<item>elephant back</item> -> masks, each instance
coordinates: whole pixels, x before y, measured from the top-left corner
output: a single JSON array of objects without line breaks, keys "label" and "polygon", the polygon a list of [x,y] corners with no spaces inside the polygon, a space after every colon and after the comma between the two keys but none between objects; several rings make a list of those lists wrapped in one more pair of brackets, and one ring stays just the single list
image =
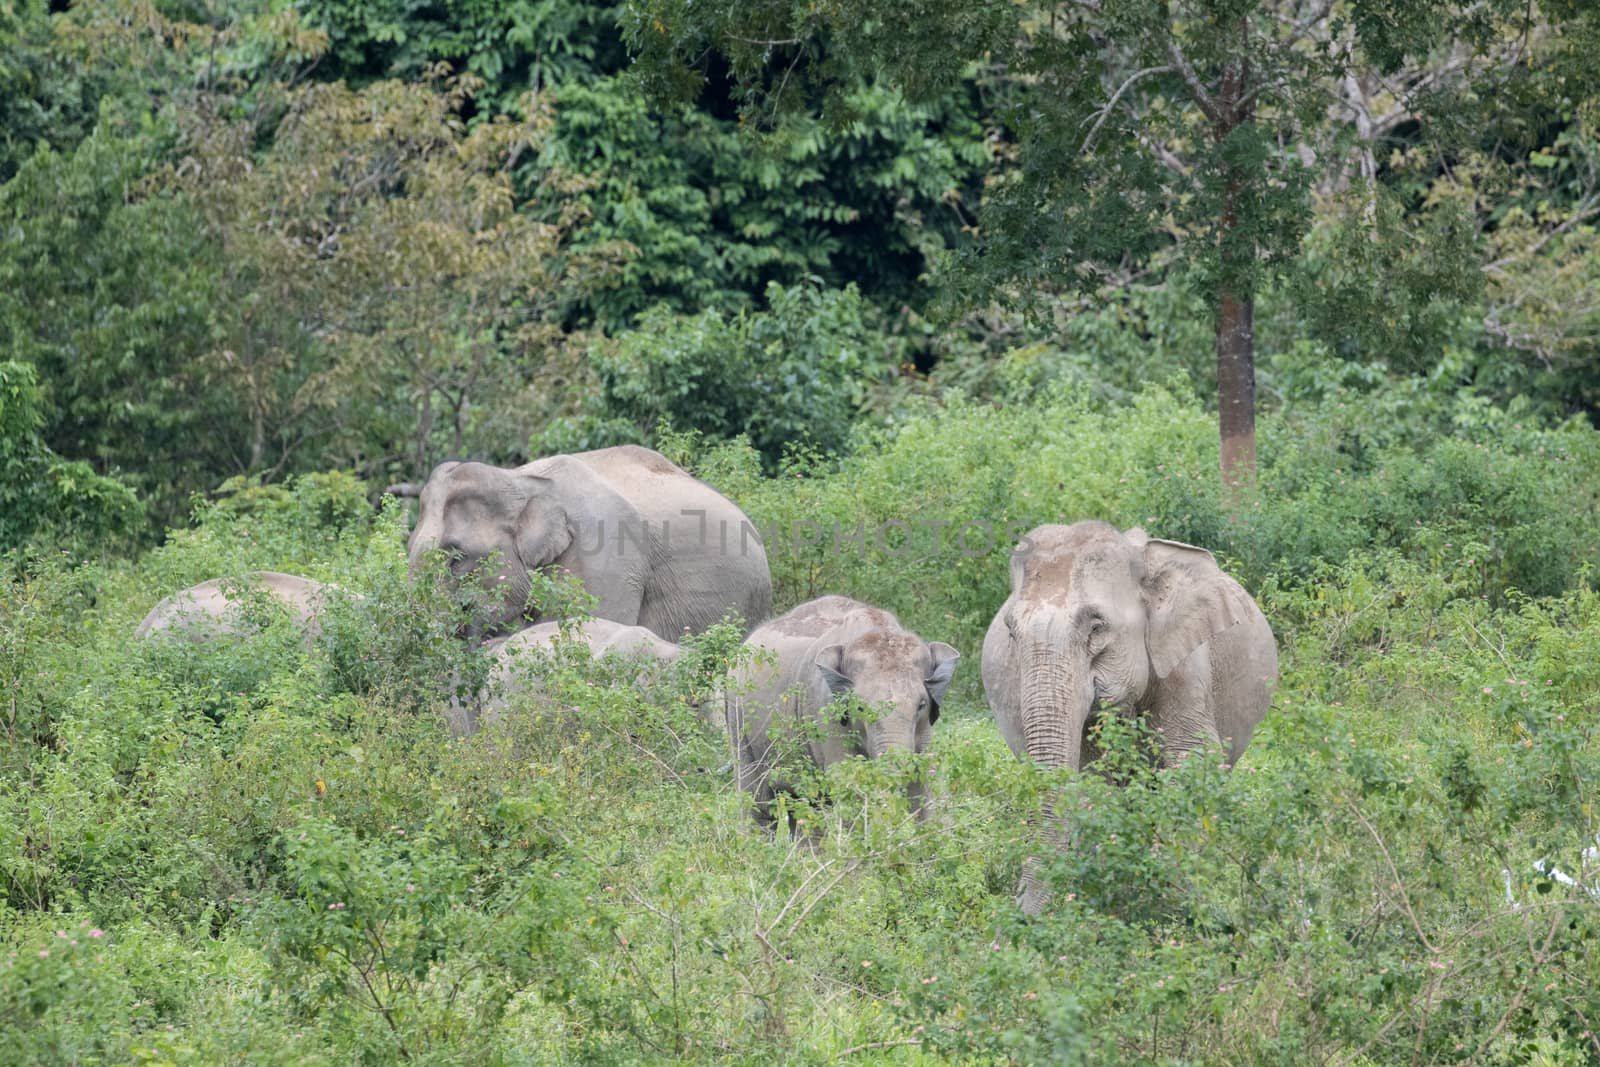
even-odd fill
[{"label": "elephant back", "polygon": [[[238,635],[239,596],[229,597],[228,590],[236,584],[234,580],[219,578],[200,583],[164,598],[144,618],[135,630],[135,636],[142,639],[167,635],[180,636],[193,642]],[[279,572],[261,571],[248,574],[237,581],[269,596],[286,609],[297,622],[307,627],[308,636],[315,637],[319,630],[318,619],[326,604],[328,587],[317,581]]]},{"label": "elephant back", "polygon": [[699,633],[720,621],[730,609],[742,616],[747,632],[771,615],[772,592],[770,571],[763,541],[756,526],[735,503],[658,453],[634,444],[572,455],[596,478],[630,505],[642,526],[640,540],[651,556],[650,578],[644,588],[639,623],[673,643],[687,633]]}]

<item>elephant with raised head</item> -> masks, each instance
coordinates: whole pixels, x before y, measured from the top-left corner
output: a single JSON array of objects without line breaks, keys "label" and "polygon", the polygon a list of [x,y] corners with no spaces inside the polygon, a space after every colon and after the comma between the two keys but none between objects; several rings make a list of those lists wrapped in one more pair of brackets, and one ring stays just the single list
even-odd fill
[{"label": "elephant with raised head", "polygon": [[549,568],[575,576],[596,600],[595,616],[645,628],[670,641],[707,629],[731,611],[741,614],[748,629],[771,613],[771,577],[760,535],[736,505],[656,452],[632,445],[544,458],[510,470],[473,462],[444,462],[434,469],[421,491],[420,514],[408,546],[411,566],[417,569],[430,548],[445,551],[455,581],[474,580],[498,599],[471,628],[470,637],[493,636],[521,625],[533,573]]},{"label": "elephant with raised head", "polygon": [[[928,641],[904,628],[891,613],[842,596],[826,596],[805,603],[756,629],[745,642],[759,654],[732,674],[725,702],[728,731],[735,748],[739,785],[754,797],[758,821],[771,825],[770,801],[792,786],[775,762],[775,748],[784,729],[799,731],[812,764],[823,769],[855,754],[874,759],[891,750],[925,751],[960,654],[948,644]],[[834,698],[852,693],[867,705],[884,705],[884,713],[867,723],[851,713],[854,703],[836,703]],[[920,810],[920,787],[915,787],[912,799]]]},{"label": "elephant with raised head", "polygon": [[142,620],[135,632],[137,638],[172,636],[198,642],[241,633],[238,593],[231,597],[228,592],[253,590],[265,593],[287,610],[296,621],[306,627],[309,636],[315,637],[318,629],[317,619],[326,606],[330,587],[316,581],[278,572],[260,571],[244,576],[241,580],[213,579],[182,590],[163,599]]},{"label": "elephant with raised head", "polygon": [[481,722],[493,724],[513,697],[540,689],[539,670],[555,656],[559,643],[571,642],[586,648],[592,658],[615,657],[634,670],[636,683],[647,688],[669,667],[680,659],[682,649],[646,628],[595,618],[564,629],[559,622],[541,623],[521,630],[507,638],[495,640],[487,646],[495,660],[483,697],[471,706],[459,699],[453,702],[448,713],[452,729],[459,734],[473,733]]},{"label": "elephant with raised head", "polygon": [[[1221,570],[1208,550],[1150,537],[1138,527],[1123,533],[1103,522],[1085,521],[1068,526],[1045,524],[1028,533],[1010,558],[1011,592],[987,631],[981,662],[984,689],[1003,736],[1014,752],[1049,767],[1080,770],[1098,755],[1089,730],[1101,713],[1144,717],[1158,738],[1163,764],[1170,765],[1201,746],[1219,745],[1230,763],[1239,757],[1268,708],[1277,678],[1277,650],[1271,628],[1248,592]],[[1048,894],[1031,863],[1024,870],[1020,901],[1026,913],[1035,914],[1048,903]],[[1059,845],[1064,834],[1049,811],[1045,833]]]}]

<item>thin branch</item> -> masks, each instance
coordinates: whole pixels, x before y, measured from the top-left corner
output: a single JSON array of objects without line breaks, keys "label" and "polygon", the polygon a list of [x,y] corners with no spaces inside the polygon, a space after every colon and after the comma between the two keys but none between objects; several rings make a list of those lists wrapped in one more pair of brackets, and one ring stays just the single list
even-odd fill
[{"label": "thin branch", "polygon": [[1363,814],[1357,805],[1350,803],[1350,810],[1367,830],[1378,846],[1391,873],[1401,902],[1420,941],[1436,957],[1440,952],[1429,940],[1423,930],[1406,893],[1398,870],[1386,845],[1376,830]]},{"label": "thin branch", "polygon": [[631,737],[609,725],[602,722],[600,726],[613,736],[623,740],[657,764],[682,787],[688,785],[679,773],[648,748],[640,744]]},{"label": "thin branch", "polygon": [[1146,147],[1161,164],[1175,174],[1185,179],[1192,179],[1192,171],[1184,162],[1158,141],[1140,133],[1138,137],[1139,142]]},{"label": "thin branch", "polygon": [[[1508,1007],[1497,1024],[1466,1062],[1470,1065],[1478,1063],[1495,1043],[1496,1040],[1520,1008],[1529,990],[1530,980],[1524,979]],[[1558,912],[1552,919],[1552,923],[1542,946],[1535,948],[1530,940],[1529,948],[1534,968],[1542,966],[1548,958],[1548,951],[1555,936],[1562,925],[1561,921],[1564,916]]]},{"label": "thin branch", "polygon": [[744,44],[766,47],[797,45],[804,43],[804,39],[798,37],[779,39],[753,39],[730,33],[729,38]]},{"label": "thin branch", "polygon": [[1328,17],[1332,7],[1332,0],[1320,0],[1306,17],[1294,23],[1287,41],[1291,45],[1304,38],[1311,28],[1321,23]]},{"label": "thin branch", "polygon": [[817,892],[789,927],[786,936],[792,937],[817,905],[838,885],[841,880],[856,870],[860,861],[852,860],[825,886]]},{"label": "thin branch", "polygon": [[1139,70],[1130,75],[1114,92],[1103,107],[1098,111],[1096,120],[1086,136],[1079,152],[1086,154],[1092,149],[1099,133],[1113,109],[1126,91],[1138,80],[1154,74],[1172,72],[1173,67],[1162,65]]},{"label": "thin branch", "polygon": [[1508,264],[1534,256],[1551,241],[1574,227],[1600,214],[1600,196],[1591,196],[1579,205],[1571,216],[1561,224],[1548,232],[1530,247],[1520,252],[1502,257],[1486,265],[1482,270],[1500,272]]}]

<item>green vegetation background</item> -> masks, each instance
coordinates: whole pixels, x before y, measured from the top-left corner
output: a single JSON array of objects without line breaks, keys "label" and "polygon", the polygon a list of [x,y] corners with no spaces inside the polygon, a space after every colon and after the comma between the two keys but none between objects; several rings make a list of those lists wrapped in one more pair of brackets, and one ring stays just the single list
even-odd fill
[{"label": "green vegetation background", "polygon": [[[1600,903],[1534,866],[1581,875],[1596,835],[1600,521],[1593,107],[1578,95],[1458,103],[1461,131],[1397,130],[1375,182],[1316,193],[1309,235],[1258,303],[1261,477],[1243,508],[1218,493],[1209,308],[1163,247],[1088,299],[1042,285],[1023,308],[953,298],[992,176],[1008,163],[1003,85],[974,67],[944,101],[912,107],[880,84],[847,85],[849,123],[783,115],[752,139],[723,75],[688,109],[651,102],[636,85],[611,7],[570,2],[95,4],[0,3],[0,549],[0,1063],[1076,1062],[1591,1063],[1600,1058]],[[655,444],[785,535],[772,558],[779,608],[828,591],[878,602],[966,657],[927,758],[841,766],[827,778],[815,849],[761,836],[689,703],[696,678],[656,700],[606,685],[603,668],[571,662],[500,731],[453,740],[439,714],[453,683],[486,667],[454,641],[452,610],[406,579],[404,509],[374,492],[454,454],[500,461],[627,440]],[[1004,592],[1006,545],[959,531],[1093,516],[1211,547],[1262,603],[1283,647],[1284,682],[1256,741],[1231,775],[1205,760],[1156,776],[1135,759],[1136,736],[1107,739],[1127,786],[1053,780],[1011,758],[988,719],[977,674],[980,638]],[[350,593],[311,644],[267,604],[248,604],[260,633],[205,648],[134,647],[131,630],[158,598],[194,582],[260,567],[334,581]],[[1056,787],[1075,814],[1079,846],[1055,862],[1057,909],[1024,923],[1010,905],[1031,811]],[[898,520],[946,522],[946,536],[835,546],[831,534]],[[932,818],[912,820],[898,785],[920,769],[934,779]],[[730,635],[714,631],[696,663],[727,656]]]}]

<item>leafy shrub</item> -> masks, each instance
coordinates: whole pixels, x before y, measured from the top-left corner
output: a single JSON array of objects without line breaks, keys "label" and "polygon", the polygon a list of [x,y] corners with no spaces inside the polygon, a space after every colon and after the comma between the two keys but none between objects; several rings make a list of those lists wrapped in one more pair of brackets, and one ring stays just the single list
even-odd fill
[{"label": "leafy shrub", "polygon": [[680,318],[661,306],[643,315],[638,328],[593,354],[601,392],[577,439],[570,428],[558,427],[533,446],[535,453],[568,450],[578,443],[590,448],[619,439],[644,439],[660,425],[726,440],[742,434],[761,454],[769,468],[775,467],[789,446],[806,443],[826,453],[843,451],[869,384],[886,371],[881,341],[868,330],[864,305],[854,286],[836,292],[804,284],[785,289],[775,284],[767,288],[767,311],[725,315],[715,310]]},{"label": "leafy shrub", "polygon": [[35,368],[29,364],[0,360],[0,553],[11,554],[29,545],[49,545],[69,551],[101,551],[132,538],[143,518],[143,510],[133,491],[120,481],[97,474],[86,462],[64,460],[47,447],[39,432],[46,419]]},{"label": "leafy shrub", "polygon": [[215,323],[210,308],[218,301],[211,267],[215,253],[192,204],[182,198],[132,195],[132,190],[155,165],[152,129],[121,135],[110,120],[70,150],[39,149],[0,190],[0,222],[8,236],[0,246],[0,359],[31,364],[43,389],[43,402],[28,428],[59,456],[119,472],[152,500],[156,516],[174,520],[188,493],[212,486],[224,470],[242,418],[235,397],[205,388],[192,354],[204,351]]}]

